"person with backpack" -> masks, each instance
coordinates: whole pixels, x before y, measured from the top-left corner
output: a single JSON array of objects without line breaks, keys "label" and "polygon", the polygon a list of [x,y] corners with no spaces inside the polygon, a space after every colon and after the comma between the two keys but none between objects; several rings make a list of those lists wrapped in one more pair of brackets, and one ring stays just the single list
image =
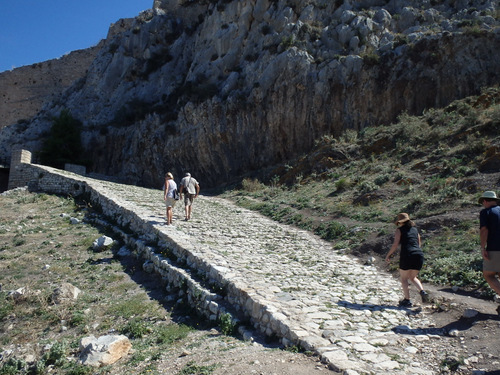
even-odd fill
[{"label": "person with backpack", "polygon": [[175,199],[175,195],[177,192],[177,185],[174,180],[172,173],[168,172],[165,176],[165,183],[163,187],[164,195],[164,199],[166,206],[166,225],[171,225],[173,218],[173,209],[175,205],[176,200]]},{"label": "person with backpack", "polygon": [[198,197],[199,192],[200,188],[199,184],[197,180],[193,178],[189,172],[186,172],[185,177],[181,180],[180,187],[180,194],[182,199],[182,194],[184,194],[185,214],[185,220],[187,221],[191,219],[192,210],[192,206],[194,199]]},{"label": "person with backpack", "polygon": [[416,286],[420,293],[423,302],[429,302],[429,295],[423,288],[421,281],[417,277],[423,265],[424,259],[424,255],[421,246],[421,239],[415,224],[410,218],[407,213],[399,213],[395,223],[397,227],[395,234],[394,241],[385,259],[389,264],[391,255],[396,251],[399,245],[401,245],[400,258],[399,265],[400,279],[404,295],[404,299],[399,302],[399,307],[413,307],[410,300],[409,285],[410,280]]}]

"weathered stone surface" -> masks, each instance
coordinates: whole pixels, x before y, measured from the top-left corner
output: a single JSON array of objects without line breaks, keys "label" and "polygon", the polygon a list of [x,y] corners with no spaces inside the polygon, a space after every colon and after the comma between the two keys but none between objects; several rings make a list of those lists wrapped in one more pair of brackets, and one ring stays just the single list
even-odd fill
[{"label": "weathered stone surface", "polygon": [[26,295],[28,290],[27,289],[26,287],[22,287],[15,290],[9,291],[8,296],[14,299],[15,300],[19,300],[23,299]]},{"label": "weathered stone surface", "polygon": [[132,346],[128,338],[123,335],[107,335],[96,338],[93,336],[82,338],[80,342],[80,349],[81,351],[80,360],[82,364],[95,367],[100,367],[113,364],[128,353]]},{"label": "weathered stone surface", "polygon": [[52,301],[57,304],[64,303],[62,302],[76,300],[81,292],[81,290],[69,283],[63,283],[62,285],[54,290],[52,296]]},{"label": "weathered stone surface", "polygon": [[101,45],[86,49],[72,52],[59,58],[23,67],[15,67],[11,70],[0,74],[0,85],[3,94],[0,100],[0,129],[20,121],[25,123],[42,109],[44,104],[52,99],[76,81],[84,76],[89,66],[96,56],[101,47]]},{"label": "weathered stone surface", "polygon": [[93,247],[94,251],[101,251],[108,247],[113,245],[114,244],[114,240],[111,238],[107,236],[101,236],[93,242]]},{"label": "weathered stone surface", "polygon": [[464,309],[463,316],[465,318],[472,318],[476,317],[479,313],[477,310],[473,309],[466,309],[465,311]]}]

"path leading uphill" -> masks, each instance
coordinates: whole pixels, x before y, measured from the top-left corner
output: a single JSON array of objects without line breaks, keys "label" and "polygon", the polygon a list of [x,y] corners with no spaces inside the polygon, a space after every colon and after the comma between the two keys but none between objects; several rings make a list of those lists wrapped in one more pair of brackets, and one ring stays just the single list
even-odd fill
[{"label": "path leading uphill", "polygon": [[[250,316],[254,331],[274,337],[287,346],[297,345],[317,355],[331,370],[351,375],[360,374],[438,374],[445,367],[457,369],[459,374],[495,374],[481,370],[486,366],[499,370],[500,364],[497,353],[489,349],[499,344],[497,315],[485,310],[475,317],[461,318],[463,311],[441,321],[429,306],[419,306],[409,309],[397,307],[401,294],[399,282],[390,275],[347,254],[347,250],[335,250],[330,244],[305,231],[277,223],[254,212],[240,208],[225,200],[214,197],[200,197],[195,201],[192,221],[183,221],[183,205],[180,201],[174,211],[174,226],[165,226],[165,208],[161,191],[97,180],[24,162],[15,169],[19,178],[27,181],[28,185],[50,193],[82,195],[100,206],[111,219],[133,230],[132,246],[141,247],[150,263],[159,268],[164,278],[183,277],[192,299],[200,297],[205,309],[216,315],[233,306],[235,311]],[[190,276],[194,271],[178,268],[181,262],[207,273],[203,277],[210,281],[215,280],[224,291],[225,298],[216,291],[206,289]],[[160,251],[172,252],[180,262],[163,257],[145,244],[157,238]],[[135,241],[136,235],[146,240]]]},{"label": "path leading uphill", "polygon": [[[446,327],[438,327],[434,321],[429,307],[417,306],[411,309],[397,307],[401,294],[399,281],[369,265],[364,264],[340,250],[334,250],[330,244],[305,231],[277,223],[251,211],[240,208],[223,199],[202,196],[195,200],[192,220],[185,221],[182,201],[174,208],[174,225],[164,225],[164,207],[161,191],[100,182],[98,189],[138,215],[157,229],[165,233],[175,242],[177,238],[191,241],[193,254],[213,266],[272,313],[276,331],[266,333],[279,336],[289,330],[305,349],[314,352],[335,371],[345,371],[349,374],[439,374],[445,359],[458,353],[465,343]],[[259,311],[251,311],[253,317],[265,319]],[[464,358],[472,364],[476,358]],[[415,295],[412,300],[420,302]]]}]

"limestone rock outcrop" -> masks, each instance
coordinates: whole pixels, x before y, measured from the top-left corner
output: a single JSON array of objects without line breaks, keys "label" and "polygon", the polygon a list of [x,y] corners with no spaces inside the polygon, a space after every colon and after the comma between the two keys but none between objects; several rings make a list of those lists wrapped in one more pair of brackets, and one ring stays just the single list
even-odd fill
[{"label": "limestone rock outcrop", "polygon": [[500,37],[497,0],[440,2],[404,0],[307,1],[303,0],[239,0],[227,1],[155,0],[152,9],[141,13],[125,31],[109,37],[82,79],[49,104],[26,126],[10,125],[0,131],[0,155],[8,156],[13,148],[21,147],[37,151],[49,127],[51,117],[66,108],[84,124],[83,139],[87,154],[92,160],[91,171],[120,177],[131,183],[161,188],[164,173],[168,170],[179,176],[187,169],[205,186],[215,186],[231,181],[234,177],[285,161],[308,151],[319,137],[327,134],[337,136],[347,129],[361,130],[366,127],[394,121],[403,111],[416,115],[429,108],[443,106],[455,99],[478,93],[484,87],[500,83]]},{"label": "limestone rock outcrop", "polygon": [[80,348],[81,352],[80,359],[82,364],[87,366],[100,367],[112,364],[128,354],[132,346],[130,341],[125,335],[107,335],[96,338],[92,336],[82,338],[80,342]]},{"label": "limestone rock outcrop", "polygon": [[76,300],[81,292],[81,290],[69,283],[63,283],[62,285],[56,288],[53,292],[52,296],[52,300],[55,304],[59,304],[65,302],[70,302]]}]

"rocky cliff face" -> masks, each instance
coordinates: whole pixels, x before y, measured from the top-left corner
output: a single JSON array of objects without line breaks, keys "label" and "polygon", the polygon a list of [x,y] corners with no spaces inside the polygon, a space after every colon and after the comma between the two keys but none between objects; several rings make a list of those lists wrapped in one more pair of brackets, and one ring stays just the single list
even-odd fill
[{"label": "rocky cliff face", "polygon": [[[72,84],[86,75],[88,68],[98,53],[105,45],[106,40],[102,40],[95,46],[85,49],[74,51],[59,58],[17,68],[0,73],[0,129],[17,122],[27,125],[30,119],[38,113],[46,103],[58,99],[59,95]],[[107,40],[130,28],[132,19],[120,19],[109,28]]]},{"label": "rocky cliff face", "polygon": [[91,65],[86,76],[48,105],[33,119],[26,130],[14,125],[3,128],[0,134],[0,153],[7,155],[12,147],[23,146],[35,151],[50,123],[50,116],[66,108],[85,124],[84,143],[93,162],[93,171],[119,176],[140,185],[161,187],[163,174],[168,170],[179,176],[187,169],[206,186],[214,186],[231,180],[234,176],[287,160],[310,149],[316,139],[326,134],[337,136],[345,129],[358,129],[392,121],[403,111],[416,114],[428,108],[446,105],[452,100],[479,92],[482,87],[497,84],[500,80],[500,42],[498,1],[486,0],[469,1],[353,0],[349,1],[263,0],[163,1],[155,0],[152,10],[140,14],[126,31],[109,38]]}]

